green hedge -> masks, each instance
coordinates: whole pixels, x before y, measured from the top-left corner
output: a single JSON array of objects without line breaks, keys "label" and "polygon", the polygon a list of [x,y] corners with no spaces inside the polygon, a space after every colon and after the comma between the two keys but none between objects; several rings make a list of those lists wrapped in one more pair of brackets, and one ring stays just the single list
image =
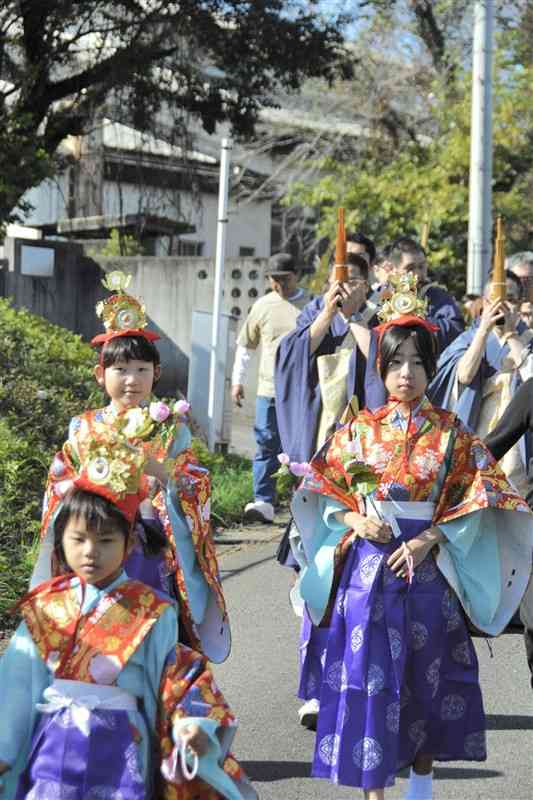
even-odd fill
[{"label": "green hedge", "polygon": [[65,440],[70,418],[81,410],[102,403],[102,395],[93,377],[94,351],[77,336],[68,331],[24,310],[13,310],[8,301],[0,299],[0,628],[6,624],[6,611],[26,589],[39,527],[40,511],[48,467],[54,453]]}]

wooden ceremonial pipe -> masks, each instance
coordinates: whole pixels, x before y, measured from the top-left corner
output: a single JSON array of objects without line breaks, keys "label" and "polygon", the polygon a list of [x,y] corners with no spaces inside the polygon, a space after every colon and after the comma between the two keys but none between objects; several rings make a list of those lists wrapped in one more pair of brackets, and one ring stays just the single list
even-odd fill
[{"label": "wooden ceremonial pipe", "polygon": [[[334,276],[335,280],[345,284],[348,280],[347,252],[346,241],[344,208],[339,208],[338,212],[337,231],[335,257]],[[343,302],[339,297],[336,304],[338,308],[342,308]]]},{"label": "wooden ceremonial pipe", "polygon": [[[492,301],[498,300],[505,301],[506,297],[505,258],[505,240],[502,217],[500,215],[496,221],[496,235],[494,249],[493,271],[489,296]],[[500,326],[505,323],[505,318],[502,314],[495,323]]]}]

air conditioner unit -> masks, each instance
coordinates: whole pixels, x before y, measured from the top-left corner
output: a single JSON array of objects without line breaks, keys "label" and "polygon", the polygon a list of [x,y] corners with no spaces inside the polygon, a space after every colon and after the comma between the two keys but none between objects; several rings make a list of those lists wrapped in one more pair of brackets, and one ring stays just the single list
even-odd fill
[{"label": "air conditioner unit", "polygon": [[[192,317],[191,356],[190,360],[187,397],[191,405],[192,415],[207,439],[209,428],[208,406],[209,392],[210,360],[213,316],[211,312],[193,310]],[[234,358],[237,327],[237,320],[229,314],[221,314],[220,351],[223,355],[216,365],[217,374],[216,385],[224,387],[219,397],[215,398],[215,449],[224,451],[228,449],[231,441],[232,413],[231,384],[231,376]]]}]

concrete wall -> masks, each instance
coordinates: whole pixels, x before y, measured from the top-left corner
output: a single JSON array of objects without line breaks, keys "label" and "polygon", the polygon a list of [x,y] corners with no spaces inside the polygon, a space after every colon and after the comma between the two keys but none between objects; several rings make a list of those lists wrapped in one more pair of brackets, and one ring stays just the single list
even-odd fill
[{"label": "concrete wall", "polygon": [[[11,298],[15,308],[24,308],[72,331],[81,335],[87,341],[100,331],[100,325],[95,316],[94,307],[98,300],[105,296],[106,292],[101,284],[102,272],[99,266],[93,261],[85,256],[81,246],[69,243],[55,241],[14,239],[5,237],[3,252],[6,264],[2,272],[1,291],[4,296]],[[52,277],[34,277],[21,274],[21,249],[24,245],[41,246],[53,249],[55,254],[54,273]]]},{"label": "concrete wall", "polygon": [[67,209],[67,199],[68,191],[66,173],[44,181],[24,194],[23,200],[33,206],[26,216],[25,223],[30,226],[53,223],[68,216]]}]

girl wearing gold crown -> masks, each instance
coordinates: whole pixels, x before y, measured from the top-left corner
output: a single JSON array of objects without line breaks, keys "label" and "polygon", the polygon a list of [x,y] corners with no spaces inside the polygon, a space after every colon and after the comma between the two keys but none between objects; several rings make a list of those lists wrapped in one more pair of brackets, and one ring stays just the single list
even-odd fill
[{"label": "girl wearing gold crown", "polygon": [[[153,388],[160,375],[160,361],[155,342],[160,337],[148,329],[144,306],[125,292],[131,277],[112,271],[102,283],[116,293],[97,305],[97,315],[103,319],[106,332],[95,337],[90,344],[101,349],[94,375],[111,400],[105,408],[87,411],[71,421],[68,440],[74,459],[82,460],[102,430],[110,428],[122,431],[133,445],[142,443],[147,456],[144,469],[151,486],[150,496],[142,503],[137,520],[136,543],[125,565],[127,574],[171,595],[178,601],[182,641],[192,645],[217,663],[228,657],[230,646],[229,625],[209,521],[210,484],[208,471],[200,466],[190,447],[191,436],[184,417],[188,408],[186,401],[178,401],[172,409],[160,402],[150,402]],[[53,545],[51,527],[58,504],[54,477],[51,472],[46,492],[41,533],[42,545],[32,581],[32,586],[58,572],[52,557]]]},{"label": "girl wearing gold crown", "polygon": [[221,800],[253,800],[257,795],[228,751],[236,729],[235,720],[206,665],[206,659],[178,642],[176,613],[170,599],[143,583],[128,578],[123,565],[133,544],[133,527],[138,509],[148,490],[144,469],[147,456],[142,445],[134,446],[122,432],[103,427],[80,463],[68,442],[54,460],[51,473],[58,504],[51,525],[54,554],[64,573],[35,587],[17,605],[23,619],[0,663],[0,793],[4,800],[127,798],[131,800]]},{"label": "girl wearing gold crown", "polygon": [[398,769],[412,767],[406,797],[415,800],[432,799],[432,766],[434,761],[485,760],[485,723],[476,656],[465,617],[490,636],[501,632],[517,608],[528,581],[533,545],[533,517],[523,499],[516,495],[482,442],[469,434],[454,414],[431,406],[424,393],[436,368],[435,328],[422,317],[423,309],[416,297],[416,278],[403,275],[381,314],[386,321],[379,328],[378,367],[388,392],[388,403],[373,413],[366,409],[329,439],[312,461],[292,506],[307,561],[298,586],[314,625],[328,625],[312,775],[363,789],[366,800],[383,800],[385,789],[393,784]]}]

